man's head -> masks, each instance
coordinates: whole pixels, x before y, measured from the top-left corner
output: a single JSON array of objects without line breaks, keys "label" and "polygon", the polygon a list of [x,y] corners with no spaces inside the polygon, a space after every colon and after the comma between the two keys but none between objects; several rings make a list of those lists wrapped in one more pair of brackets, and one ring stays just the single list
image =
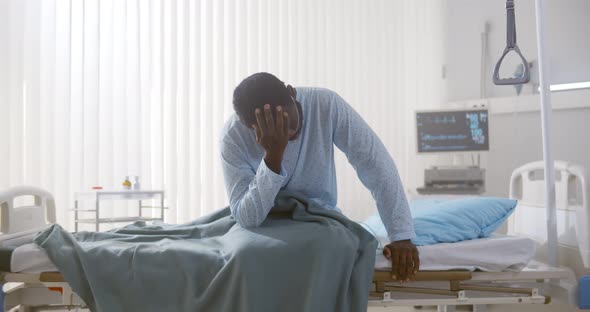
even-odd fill
[{"label": "man's head", "polygon": [[255,111],[257,108],[262,110],[265,104],[269,104],[274,113],[276,106],[282,106],[283,110],[289,114],[290,126],[289,135],[290,139],[296,139],[300,125],[300,113],[295,99],[296,95],[296,90],[289,85],[287,86],[274,75],[268,73],[260,72],[252,75],[246,78],[235,88],[233,96],[233,106],[241,122],[251,129],[256,122]]}]

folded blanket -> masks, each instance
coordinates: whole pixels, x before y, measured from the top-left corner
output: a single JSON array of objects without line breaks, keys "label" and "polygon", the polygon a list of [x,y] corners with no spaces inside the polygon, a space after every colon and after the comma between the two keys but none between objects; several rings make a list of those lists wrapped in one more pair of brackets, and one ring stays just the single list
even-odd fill
[{"label": "folded blanket", "polygon": [[258,228],[241,228],[231,216],[228,207],[187,224],[179,225],[150,225],[140,222],[109,232],[83,232],[72,234],[55,225],[37,235],[34,240],[48,255],[73,289],[88,304],[92,311],[308,311],[366,311],[369,287],[371,283],[377,243],[373,237],[359,225],[337,212],[324,209],[294,192],[282,192],[277,197],[275,206],[264,223]]}]

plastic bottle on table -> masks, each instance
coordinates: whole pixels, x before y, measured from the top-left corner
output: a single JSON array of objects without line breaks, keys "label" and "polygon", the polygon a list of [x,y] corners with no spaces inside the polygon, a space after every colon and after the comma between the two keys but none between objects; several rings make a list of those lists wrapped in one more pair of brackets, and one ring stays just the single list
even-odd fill
[{"label": "plastic bottle on table", "polygon": [[128,190],[131,189],[131,185],[132,185],[130,181],[129,180],[129,176],[126,176],[124,182],[122,183],[123,187],[123,188]]},{"label": "plastic bottle on table", "polygon": [[139,176],[134,176],[134,180],[132,184],[132,189],[135,190],[139,190],[141,187],[141,185],[139,181]]}]

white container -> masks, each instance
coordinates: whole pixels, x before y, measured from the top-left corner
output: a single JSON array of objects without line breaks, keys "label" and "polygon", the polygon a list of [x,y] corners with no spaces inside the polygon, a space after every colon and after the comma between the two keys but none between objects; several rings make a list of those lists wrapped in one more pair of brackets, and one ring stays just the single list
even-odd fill
[{"label": "white container", "polygon": [[134,190],[137,190],[141,189],[141,185],[139,181],[139,176],[134,176],[134,181],[132,183],[132,187],[130,187]]}]

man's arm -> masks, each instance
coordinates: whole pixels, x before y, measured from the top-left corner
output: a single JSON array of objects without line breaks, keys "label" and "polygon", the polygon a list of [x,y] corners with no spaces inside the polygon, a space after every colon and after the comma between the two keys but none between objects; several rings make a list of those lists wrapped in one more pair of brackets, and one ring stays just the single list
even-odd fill
[{"label": "man's arm", "polygon": [[[232,215],[242,227],[257,227],[263,222],[274,204],[274,200],[286,178],[286,173],[281,164],[284,150],[283,140],[287,141],[286,136],[281,136],[283,132],[282,127],[288,127],[288,116],[274,124],[274,119],[270,116],[272,123],[264,122],[264,118],[268,118],[266,110],[264,115],[260,112],[256,113],[258,124],[255,128],[258,143],[266,150],[265,157],[260,163],[256,171],[252,170],[245,154],[236,144],[225,138],[221,141],[221,155],[226,191],[230,200],[230,207]],[[277,117],[282,115],[282,111],[277,111]],[[287,118],[287,124],[282,123]],[[282,131],[275,131],[275,127]]]},{"label": "man's arm", "polygon": [[221,156],[226,190],[230,203],[231,214],[242,227],[257,227],[264,221],[268,213],[274,204],[274,200],[281,187],[286,175],[283,170],[280,175],[276,173],[267,166],[263,158],[255,172],[248,163],[245,156],[235,144],[223,140],[221,144]]},{"label": "man's arm", "polygon": [[376,202],[379,213],[387,231],[390,240],[395,241],[411,239],[415,237],[412,220],[408,204],[398,172],[393,160],[383,144],[374,132],[356,111],[338,95],[334,93],[333,100],[333,124],[334,132],[333,139],[336,146],[346,154],[348,160],[355,169],[361,181],[370,191]]},{"label": "man's arm", "polygon": [[381,218],[387,231],[391,244],[385,248],[393,253],[390,258],[393,264],[394,278],[404,280],[412,278],[419,264],[417,257],[417,250],[410,240],[415,237],[410,210],[397,169],[392,158],[381,141],[374,132],[356,111],[345,101],[341,97],[334,93],[332,97],[333,139],[336,146],[345,153],[349,161],[356,171],[361,181],[370,191],[375,200]]}]

